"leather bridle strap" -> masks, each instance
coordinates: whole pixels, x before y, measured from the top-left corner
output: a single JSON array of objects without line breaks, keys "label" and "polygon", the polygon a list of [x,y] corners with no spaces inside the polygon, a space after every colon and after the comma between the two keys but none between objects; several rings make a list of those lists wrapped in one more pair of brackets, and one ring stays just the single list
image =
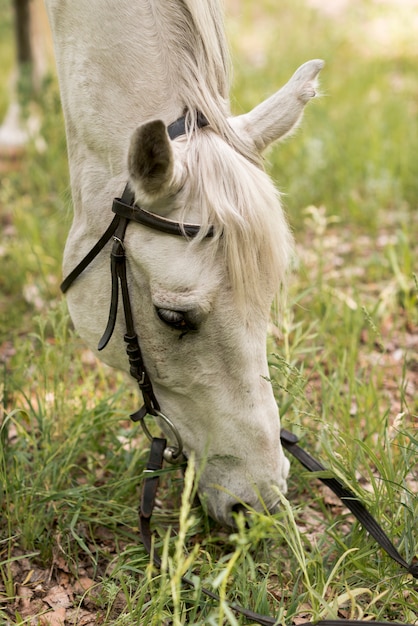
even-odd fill
[{"label": "leather bridle strap", "polygon": [[[150,525],[153,510],[159,484],[159,470],[162,469],[166,444],[166,440],[161,438],[153,438],[150,451],[149,459],[146,467],[139,511],[139,525],[141,540],[147,552],[152,558],[154,564],[159,570],[161,567],[161,560],[159,555],[156,550],[152,540],[153,537]],[[250,610],[235,604],[229,604],[230,608],[237,613],[261,625],[270,626],[275,624],[276,620],[267,616],[263,616]],[[216,601],[220,601],[220,596],[208,589],[202,586],[201,590],[204,595]],[[185,576],[181,576],[182,583],[194,589],[194,584],[192,580]]]},{"label": "leather bridle strap", "polygon": [[[148,554],[152,556],[153,562],[157,568],[161,568],[161,560],[152,542],[151,519],[159,482],[159,472],[162,468],[166,443],[165,439],[154,438],[151,444],[150,457],[146,468],[139,511],[139,524],[141,539]],[[343,504],[348,508],[384,550],[413,576],[418,579],[418,563],[408,564],[399,553],[383,530],[373,517],[365,508],[354,493],[340,483],[336,478],[318,478],[325,484],[341,499]],[[298,439],[293,433],[282,429],[281,434],[281,444],[311,472],[325,471],[325,467],[310,455],[297,444]],[[274,626],[278,622],[274,618],[256,613],[239,605],[233,604],[227,604],[231,610],[262,626]],[[319,626],[358,626],[363,621],[359,620],[321,620],[313,623]],[[201,592],[215,601],[220,602],[220,596],[203,586]],[[374,621],[373,626],[413,626],[403,623]],[[193,581],[184,575],[181,580],[187,586],[195,588]],[[312,622],[307,622],[299,626],[312,626]]]},{"label": "leather bridle strap", "polygon": [[62,293],[66,293],[73,283],[97,256],[111,238],[115,231],[120,220],[120,216],[115,215],[113,219],[104,233],[92,248],[63,281],[60,286]]},{"label": "leather bridle strap", "polygon": [[[145,210],[131,202],[126,202],[121,198],[115,198],[111,210],[119,216],[128,220],[136,222],[163,233],[171,235],[188,237],[192,238],[197,236],[201,231],[201,226],[197,224],[182,223],[171,220]],[[204,234],[204,237],[212,237],[214,233],[213,227],[210,227],[208,231]]]},{"label": "leather bridle strap", "polygon": [[195,116],[195,120],[193,120],[191,115],[187,113],[170,124],[168,125],[167,129],[170,139],[174,140],[176,138],[187,134],[188,129],[193,129],[194,124],[200,129],[210,125],[205,116],[199,111],[196,111]]},{"label": "leather bridle strap", "polygon": [[[141,540],[148,554],[153,556],[153,562],[159,569],[162,563],[159,557],[153,550],[150,523],[155,503],[159,482],[159,476],[158,471],[162,469],[164,458],[164,453],[167,443],[166,439],[153,437],[151,444],[150,452],[145,472],[146,475],[144,480],[139,511],[140,524],[139,524]],[[148,475],[153,473],[158,472],[153,475]]]},{"label": "leather bridle strap", "polygon": [[[360,501],[353,491],[342,485],[337,479],[333,478],[319,477],[319,480],[328,487],[339,497],[342,502],[376,541],[386,552],[389,556],[410,573],[414,578],[418,578],[418,562],[409,564],[405,560],[400,554],[389,538],[374,518]],[[298,438],[292,433],[283,429],[281,431],[281,442],[284,448],[289,452],[307,469],[311,472],[322,472],[327,471],[325,467],[297,444]]]},{"label": "leather bridle strap", "polygon": [[[160,407],[153,391],[152,384],[145,367],[134,323],[126,273],[126,258],[124,240],[126,230],[130,220],[160,232],[181,237],[195,237],[201,232],[201,227],[196,224],[180,223],[146,211],[135,204],[135,195],[127,183],[121,198],[114,198],[112,209],[115,215],[109,226],[93,247],[65,279],[61,285],[61,289],[64,294],[73,283],[97,256],[113,236],[113,244],[111,252],[111,299],[107,325],[98,345],[98,351],[103,350],[108,344],[113,334],[117,319],[119,299],[119,286],[122,297],[126,329],[124,339],[132,377],[137,381],[145,403],[138,411],[131,415],[133,421],[143,420],[147,414],[155,416],[160,415]],[[198,128],[202,128],[208,125],[208,120],[198,111],[194,120],[185,115],[168,126],[167,131],[171,140],[185,134],[188,128],[193,129],[193,121]],[[203,233],[204,238],[213,236],[214,232],[212,227]]]},{"label": "leather bridle strap", "polygon": [[[118,226],[121,217],[132,220],[159,231],[182,236],[194,236],[199,233],[200,226],[193,224],[182,224],[148,212],[135,205],[134,193],[127,184],[121,198],[116,198],[112,208],[115,216],[104,233],[92,248],[63,281],[60,286],[62,292],[66,293],[73,283],[97,256],[114,234]],[[187,133],[187,125],[191,126],[187,115],[184,115],[168,126],[167,131],[171,141]],[[209,123],[203,114],[197,111],[195,123],[197,127],[201,129],[209,125]],[[214,233],[211,228],[207,237]]]},{"label": "leather bridle strap", "polygon": [[[131,375],[137,382],[145,404],[131,417],[136,421],[143,419],[147,413],[154,416],[158,415],[160,407],[153,391],[152,385],[145,366],[135,328],[128,286],[126,270],[126,260],[124,238],[129,219],[120,218],[113,236],[114,241],[111,253],[111,299],[108,320],[105,331],[98,344],[98,351],[103,350],[111,339],[117,319],[119,296],[119,285],[122,298],[126,332],[124,337]],[[125,190],[126,195],[131,191]]]}]

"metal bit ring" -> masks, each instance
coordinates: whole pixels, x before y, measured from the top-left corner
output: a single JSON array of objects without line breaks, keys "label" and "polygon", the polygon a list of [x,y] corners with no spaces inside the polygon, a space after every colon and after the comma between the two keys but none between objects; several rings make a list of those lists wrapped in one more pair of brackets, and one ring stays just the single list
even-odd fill
[{"label": "metal bit ring", "polygon": [[[168,428],[172,435],[176,445],[174,446],[167,446],[164,452],[164,457],[167,462],[172,463],[181,463],[184,459],[182,454],[183,448],[183,441],[176,427],[170,419],[160,411],[156,411],[156,417],[160,419]],[[143,431],[149,440],[152,441],[153,437],[144,419],[142,419],[141,424]]]}]

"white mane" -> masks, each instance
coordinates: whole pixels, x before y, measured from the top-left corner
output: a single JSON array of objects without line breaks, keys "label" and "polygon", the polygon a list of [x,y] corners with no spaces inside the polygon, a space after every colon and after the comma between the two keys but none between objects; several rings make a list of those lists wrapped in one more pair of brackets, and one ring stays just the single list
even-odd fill
[{"label": "white mane", "polygon": [[[223,248],[231,283],[239,298],[251,291],[257,299],[258,287],[262,282],[275,286],[276,292],[285,279],[292,251],[292,239],[280,205],[279,195],[270,179],[261,168],[260,155],[238,136],[229,123],[229,55],[224,33],[222,12],[218,0],[195,1],[187,0],[183,2],[167,2],[167,14],[177,13],[174,29],[161,26],[161,32],[173,32],[173,41],[165,42],[168,66],[176,65],[167,73],[176,77],[180,66],[185,110],[193,122],[198,110],[209,120],[210,128],[189,133],[187,150],[188,172],[184,197],[184,221],[187,221],[187,208],[197,203],[201,211],[202,234],[214,225],[217,236],[214,241]],[[154,13],[155,19],[165,19],[164,8],[159,15]]]},{"label": "white mane", "polygon": [[217,136],[209,127],[195,134],[188,144],[188,175],[182,199],[185,206],[184,221],[187,221],[187,208],[196,204],[201,212],[202,236],[206,233],[210,226],[214,226],[216,235],[213,245],[221,247],[225,255],[230,281],[240,301],[251,292],[257,303],[259,290],[262,286],[269,285],[276,293],[285,282],[293,250],[293,240],[280,204],[279,193],[266,173]]},{"label": "white mane", "polygon": [[229,102],[230,80],[230,58],[223,23],[223,13],[219,0],[205,0],[205,2],[167,0],[163,3],[153,2],[149,4],[156,49],[162,66],[166,68],[167,82],[172,82],[171,94],[180,92],[184,105],[184,111],[194,123],[197,111],[203,113],[212,128],[229,143],[231,143],[248,157],[258,162],[258,155],[252,154],[227,122],[230,112]]}]

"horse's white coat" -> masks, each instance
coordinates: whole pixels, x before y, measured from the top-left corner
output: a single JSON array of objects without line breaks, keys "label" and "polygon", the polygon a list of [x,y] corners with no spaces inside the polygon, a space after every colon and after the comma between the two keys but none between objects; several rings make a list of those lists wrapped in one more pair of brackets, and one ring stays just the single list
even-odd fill
[{"label": "horse's white coat", "polygon": [[[292,241],[275,188],[260,166],[260,152],[270,143],[290,131],[299,119],[307,101],[315,95],[315,81],[323,62],[314,60],[303,65],[284,88],[246,115],[231,119],[228,106],[228,60],[218,0],[88,0],[46,0],[52,28],[67,134],[75,219],[65,248],[64,273],[68,273],[95,242],[110,221],[112,197],[120,195],[128,177],[128,153],[131,137],[129,172],[138,203],[146,209],[176,219],[203,224],[204,229],[214,224],[218,237],[191,242],[130,223],[126,237],[130,289],[136,326],[146,365],[163,412],[173,421],[183,437],[187,454],[193,451],[203,466],[199,488],[212,515],[223,523],[230,523],[233,503],[242,502],[260,509],[262,500],[273,511],[278,499],[272,485],[285,492],[288,463],[281,450],[279,414],[268,379],[266,332],[272,298],[285,280],[292,253]],[[68,302],[76,328],[94,350],[106,324],[110,294],[109,257],[105,250],[70,288]],[[161,136],[157,155],[141,153],[144,136],[151,145],[157,124],[143,124],[158,119],[169,125],[187,110],[192,117],[199,109],[211,124],[173,141]],[[123,317],[120,313],[113,338],[100,357],[109,365],[127,370],[123,340]],[[157,308],[184,312],[197,329],[183,336],[158,318]]]}]

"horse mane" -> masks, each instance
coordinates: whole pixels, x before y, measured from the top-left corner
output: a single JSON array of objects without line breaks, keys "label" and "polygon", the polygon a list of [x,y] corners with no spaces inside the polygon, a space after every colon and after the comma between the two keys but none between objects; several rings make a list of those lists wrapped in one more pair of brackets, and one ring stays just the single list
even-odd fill
[{"label": "horse mane", "polygon": [[207,0],[203,2],[194,0],[162,0],[149,3],[149,9],[155,26],[156,46],[162,64],[165,68],[166,78],[171,93],[180,93],[184,109],[189,121],[187,126],[192,134],[196,126],[197,111],[201,112],[215,131],[228,142],[251,159],[255,158],[229,125],[227,119],[231,115],[229,99],[231,70],[229,50],[225,34],[223,8],[220,0]]},{"label": "horse mane", "polygon": [[284,297],[288,273],[293,256],[293,239],[281,206],[280,194],[265,171],[250,161],[209,127],[195,133],[187,148],[187,162],[188,174],[181,201],[184,206],[183,220],[187,222],[187,208],[198,205],[200,212],[201,234],[197,241],[202,240],[210,228],[214,226],[213,255],[221,250],[224,255],[230,281],[239,303],[252,294],[255,302],[262,303],[266,290],[270,290],[272,295],[281,293]]},{"label": "horse mane", "polygon": [[[292,253],[292,238],[280,205],[279,193],[263,169],[260,155],[237,136],[229,123],[230,58],[224,30],[223,13],[219,0],[207,0],[200,2],[193,0],[165,0],[157,9],[170,15],[171,23],[164,24],[172,39],[165,42],[169,75],[176,81],[180,80],[185,112],[191,122],[187,139],[188,176],[182,199],[186,208],[183,217],[187,222],[186,207],[198,203],[201,211],[202,238],[211,225],[215,227],[214,252],[222,246],[232,286],[240,299],[251,291],[256,299],[261,299],[262,284],[276,285],[277,289],[284,284]],[[197,129],[196,112],[201,111],[210,125],[203,129]],[[173,90],[179,90],[178,84],[173,86]]]}]

